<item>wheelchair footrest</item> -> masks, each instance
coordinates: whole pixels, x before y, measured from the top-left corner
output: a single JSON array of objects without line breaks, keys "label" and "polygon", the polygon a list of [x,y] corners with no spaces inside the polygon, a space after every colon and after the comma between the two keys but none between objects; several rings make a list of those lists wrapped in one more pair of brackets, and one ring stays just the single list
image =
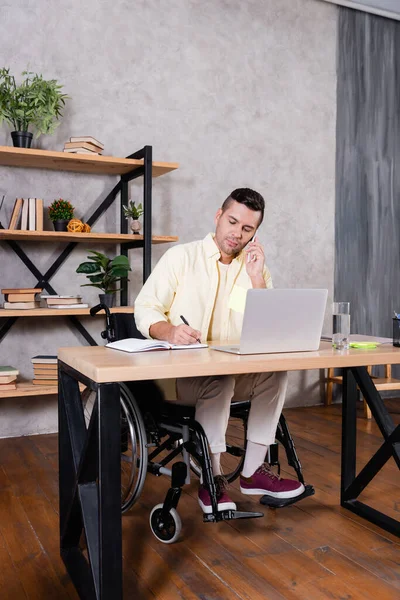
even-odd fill
[{"label": "wheelchair footrest", "polygon": [[304,492],[300,495],[290,498],[275,498],[267,495],[261,496],[260,503],[269,507],[274,508],[280,508],[288,506],[293,504],[307,497],[314,495],[315,491],[314,487],[310,485],[306,485]]},{"label": "wheelchair footrest", "polygon": [[224,511],[219,511],[216,515],[212,513],[210,514],[203,514],[203,522],[216,522],[235,519],[256,518],[263,517],[265,513],[259,512],[248,512],[240,511],[226,510]]}]

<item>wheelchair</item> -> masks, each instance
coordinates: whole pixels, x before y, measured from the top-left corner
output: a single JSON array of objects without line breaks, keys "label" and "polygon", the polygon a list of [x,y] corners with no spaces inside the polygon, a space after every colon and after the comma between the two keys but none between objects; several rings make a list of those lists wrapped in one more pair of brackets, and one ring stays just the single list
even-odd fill
[{"label": "wheelchair", "polygon": [[[163,501],[153,508],[150,515],[150,529],[160,542],[170,544],[178,539],[182,529],[182,525],[177,508],[183,485],[190,483],[190,472],[201,478],[210,493],[212,512],[203,516],[203,522],[214,522],[242,518],[255,518],[265,516],[262,512],[231,510],[218,511],[217,496],[206,435],[202,427],[195,419],[195,407],[179,405],[175,402],[167,402],[154,381],[120,382],[121,430],[121,512],[126,513],[140,497],[148,472],[156,476],[166,475],[171,478],[171,485]],[[250,401],[232,402],[230,419],[226,439],[227,451],[221,455],[221,468],[229,484],[241,473],[245,455],[247,423],[250,409]],[[282,445],[286,453],[288,463],[294,470],[299,481],[304,484],[301,464],[285,419],[282,413],[277,427],[276,443],[270,446],[266,460],[280,471],[278,444]],[[108,341],[133,337],[144,339],[136,327],[133,315],[111,314],[107,305],[99,304],[90,310],[92,317],[101,310],[105,311],[106,329],[100,334]],[[272,508],[278,508],[289,505],[315,493],[313,486],[305,485],[305,491],[295,498],[279,499],[263,496],[259,502]],[[94,400],[94,391],[83,395],[84,412],[88,423]]]}]

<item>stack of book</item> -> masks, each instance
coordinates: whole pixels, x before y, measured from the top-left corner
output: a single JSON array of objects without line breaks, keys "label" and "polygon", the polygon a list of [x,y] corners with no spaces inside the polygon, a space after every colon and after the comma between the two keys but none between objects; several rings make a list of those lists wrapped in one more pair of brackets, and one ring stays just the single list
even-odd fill
[{"label": "stack of book", "polygon": [[34,372],[34,377],[32,383],[36,385],[52,385],[57,386],[58,382],[57,356],[51,355],[39,355],[32,357],[32,361]]},{"label": "stack of book", "polygon": [[91,136],[82,136],[78,137],[70,137],[70,141],[64,144],[64,152],[73,153],[98,154],[102,154],[104,148],[104,144],[95,138]]},{"label": "stack of book", "polygon": [[37,198],[16,198],[8,227],[9,230],[15,230],[17,229],[33,231],[43,231],[43,199]]},{"label": "stack of book", "polygon": [[2,391],[15,390],[16,388],[16,381],[19,371],[11,366],[0,366],[0,394]]},{"label": "stack of book", "polygon": [[61,309],[80,308],[88,308],[88,304],[82,302],[82,297],[78,295],[42,295],[41,297],[46,304],[47,308]]},{"label": "stack of book", "polygon": [[7,288],[5,289],[1,289],[1,293],[4,294],[5,300],[3,304],[3,309],[34,309],[40,307],[40,298],[36,295],[42,293],[42,288]]}]

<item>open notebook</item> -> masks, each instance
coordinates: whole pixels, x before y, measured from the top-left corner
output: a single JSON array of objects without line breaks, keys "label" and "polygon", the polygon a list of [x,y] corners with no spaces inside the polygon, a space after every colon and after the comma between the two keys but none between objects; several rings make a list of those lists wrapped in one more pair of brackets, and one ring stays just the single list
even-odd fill
[{"label": "open notebook", "polygon": [[158,350],[170,350],[189,349],[208,348],[207,344],[198,343],[187,345],[174,345],[165,341],[150,339],[145,339],[145,340],[134,338],[127,338],[119,341],[111,342],[106,344],[106,347],[113,349],[131,353]]}]

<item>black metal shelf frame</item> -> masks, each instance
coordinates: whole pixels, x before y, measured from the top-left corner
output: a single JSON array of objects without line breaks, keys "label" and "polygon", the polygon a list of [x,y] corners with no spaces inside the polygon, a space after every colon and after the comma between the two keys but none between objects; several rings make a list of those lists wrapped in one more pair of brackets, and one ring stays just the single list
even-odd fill
[{"label": "black metal shelf frame", "polygon": [[[120,193],[120,233],[128,233],[128,224],[123,212],[123,205],[128,205],[129,182],[143,176],[143,222],[144,226],[143,233],[143,240],[125,242],[121,242],[121,254],[128,256],[128,249],[143,247],[143,284],[151,273],[152,232],[152,146],[144,146],[142,149],[128,156],[127,159],[143,159],[143,166],[133,170],[121,176],[119,181],[86,221],[92,227],[116,200],[118,193]],[[51,279],[66,260],[77,244],[77,242],[69,242],[44,275],[38,269],[18,243],[12,240],[6,240],[7,243],[37,280],[34,286],[42,288],[52,295],[57,293],[50,283]],[[94,346],[98,344],[75,315],[69,315],[68,318],[73,327],[79,332],[90,345]],[[19,317],[6,317],[0,329],[0,343]],[[128,300],[128,286],[127,281],[122,281],[120,296],[120,306],[127,306]],[[4,228],[0,222],[0,229]]]}]

